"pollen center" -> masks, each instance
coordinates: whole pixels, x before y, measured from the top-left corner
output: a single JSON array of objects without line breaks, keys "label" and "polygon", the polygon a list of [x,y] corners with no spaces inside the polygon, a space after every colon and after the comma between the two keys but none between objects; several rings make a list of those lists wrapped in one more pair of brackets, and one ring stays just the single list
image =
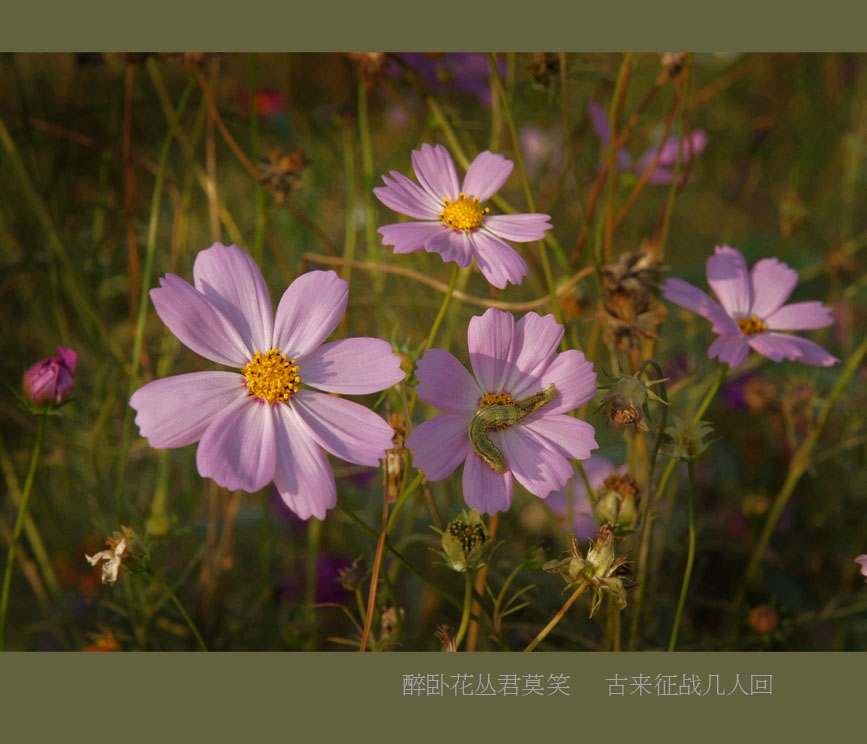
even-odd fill
[{"label": "pollen center", "polygon": [[438,215],[445,225],[449,227],[469,232],[479,227],[482,223],[485,216],[490,212],[490,208],[481,208],[479,197],[471,198],[466,197],[465,193],[461,192],[458,199],[453,202],[448,198],[444,198],[444,207]]},{"label": "pollen center", "polygon": [[294,393],[299,389],[300,379],[298,372],[299,368],[295,363],[295,359],[288,359],[283,353],[276,349],[272,349],[266,353],[255,352],[253,359],[244,366],[241,371],[246,380],[250,394],[269,403],[288,402]]},{"label": "pollen center", "polygon": [[767,325],[755,315],[738,319],[737,323],[740,329],[745,335],[749,336],[764,332],[768,329]]},{"label": "pollen center", "polygon": [[516,401],[507,393],[501,392],[499,393],[489,393],[484,396],[479,404],[479,408],[485,408],[494,405],[508,405],[517,406]]}]

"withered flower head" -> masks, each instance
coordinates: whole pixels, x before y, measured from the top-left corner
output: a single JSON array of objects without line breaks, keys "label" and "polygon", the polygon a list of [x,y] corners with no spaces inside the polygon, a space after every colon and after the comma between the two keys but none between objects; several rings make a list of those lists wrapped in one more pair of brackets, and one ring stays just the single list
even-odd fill
[{"label": "withered flower head", "polygon": [[668,73],[671,77],[678,75],[682,70],[686,60],[687,54],[683,52],[666,52],[660,54],[660,59],[661,65]]},{"label": "withered flower head", "polygon": [[554,83],[559,79],[560,69],[560,62],[559,55],[555,53],[545,53],[538,52],[530,54],[528,65],[528,71],[530,76],[534,83],[546,89],[551,88]]},{"label": "withered flower head", "polygon": [[138,544],[138,537],[132,529],[124,525],[119,532],[115,531],[112,536],[106,539],[108,549],[98,552],[94,556],[84,555],[90,565],[94,566],[104,561],[102,566],[101,579],[102,583],[114,584],[117,580],[120,566],[123,559],[129,556]]},{"label": "withered flower head", "polygon": [[456,652],[456,647],[455,638],[453,632],[453,628],[444,624],[437,628],[435,635],[440,640],[442,652]]},{"label": "withered flower head", "polygon": [[404,442],[407,434],[403,413],[399,411],[393,412],[387,407],[386,419],[395,432],[392,439],[393,447],[386,451],[386,457],[383,462],[384,476],[384,483],[386,498],[389,503],[395,503],[398,499],[406,463]]},{"label": "withered flower head", "polygon": [[459,572],[475,571],[486,564],[492,546],[489,534],[481,518],[477,509],[473,508],[468,514],[464,509],[458,517],[449,522],[442,534],[442,553],[448,566]]},{"label": "withered flower head", "polygon": [[366,90],[370,91],[376,83],[381,81],[386,60],[386,53],[382,52],[345,52],[345,56],[357,65],[364,81]]},{"label": "withered flower head", "polygon": [[[629,425],[635,425],[637,430],[647,431],[648,427],[645,421],[644,407],[649,397],[658,402],[666,403],[650,389],[647,384],[636,375],[630,375],[619,378],[610,388],[608,393],[603,397],[601,408],[609,419],[613,428],[622,431]],[[648,384],[654,384],[661,381],[655,380]]]},{"label": "withered flower head", "polygon": [[258,164],[258,182],[270,190],[278,201],[282,201],[290,193],[297,190],[301,187],[304,170],[310,163],[309,158],[300,150],[290,153],[276,148],[266,157],[260,157]]}]

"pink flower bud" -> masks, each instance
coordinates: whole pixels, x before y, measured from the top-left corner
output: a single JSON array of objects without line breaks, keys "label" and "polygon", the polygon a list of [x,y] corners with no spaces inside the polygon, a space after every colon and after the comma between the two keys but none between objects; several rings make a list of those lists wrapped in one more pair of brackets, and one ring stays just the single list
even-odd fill
[{"label": "pink flower bud", "polygon": [[77,353],[71,349],[66,349],[57,346],[57,356],[47,358],[35,364],[24,373],[22,384],[25,396],[34,404],[39,405],[50,403],[60,403],[68,398],[74,387],[74,378],[77,362]]}]

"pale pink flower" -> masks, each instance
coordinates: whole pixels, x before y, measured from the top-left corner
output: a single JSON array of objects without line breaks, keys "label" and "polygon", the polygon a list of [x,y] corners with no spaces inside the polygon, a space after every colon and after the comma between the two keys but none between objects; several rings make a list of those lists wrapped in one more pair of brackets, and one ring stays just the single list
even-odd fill
[{"label": "pale pink flower", "polygon": [[736,368],[746,360],[751,348],[771,360],[778,362],[785,358],[816,366],[831,366],[840,360],[812,341],[781,331],[816,329],[833,324],[830,308],[817,301],[800,302],[784,305],[797,284],[797,272],[775,258],[760,259],[748,272],[745,259],[739,251],[728,246],[717,246],[714,255],[707,260],[707,280],[720,302],[715,301],[704,292],[690,284],[677,278],[669,278],[662,287],[662,294],[670,301],[693,311],[712,322],[712,330],[720,336],[708,348],[708,356]]},{"label": "pale pink flower", "polygon": [[421,250],[439,254],[445,262],[454,261],[461,267],[468,267],[474,257],[485,279],[501,290],[507,283],[520,284],[528,269],[526,262],[506,241],[525,242],[543,239],[546,230],[551,228],[550,216],[538,213],[493,216],[481,203],[491,198],[507,180],[514,165],[501,154],[484,151],[474,159],[460,185],[452,157],[444,146],[424,144],[412,153],[413,168],[420,186],[399,172],[391,170],[390,177],[382,176],[385,186],[374,188],[374,193],[381,202],[395,211],[422,221],[391,224],[378,228],[385,245],[394,247],[394,253],[410,253]]},{"label": "pale pink flower", "polygon": [[399,359],[386,341],[370,338],[351,338],[323,344],[343,316],[348,298],[348,284],[333,271],[311,271],[296,278],[283,294],[275,315],[263,276],[253,260],[241,248],[216,244],[197,255],[193,271],[195,287],[169,273],[150,294],[158,315],[181,342],[209,360],[242,371],[202,371],[153,381],[136,391],[130,400],[142,435],[156,448],[175,448],[199,442],[196,459],[198,472],[228,489],[256,492],[272,481],[289,507],[302,518],[321,517],[336,504],[336,484],[324,450],[352,463],[376,467],[392,444],[393,429],[378,415],[358,404],[310,389],[306,385],[331,393],[364,394],[383,390],[404,378]]}]

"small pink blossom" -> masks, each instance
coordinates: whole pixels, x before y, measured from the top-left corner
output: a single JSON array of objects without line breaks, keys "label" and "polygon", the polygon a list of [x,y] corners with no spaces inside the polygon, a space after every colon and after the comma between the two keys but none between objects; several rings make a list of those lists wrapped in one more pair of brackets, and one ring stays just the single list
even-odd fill
[{"label": "small pink blossom", "polygon": [[57,356],[46,358],[35,364],[24,373],[22,383],[24,394],[28,400],[37,405],[52,404],[59,404],[66,400],[74,389],[74,379],[77,363],[77,354],[74,350],[57,346]]},{"label": "small pink blossom", "polygon": [[744,363],[751,349],[773,361],[789,359],[816,366],[831,366],[840,360],[812,341],[781,331],[816,329],[833,324],[830,308],[817,301],[784,304],[797,284],[797,272],[775,258],[761,259],[748,271],[745,259],[739,251],[728,246],[717,246],[714,255],[707,260],[707,280],[720,302],[715,301],[703,291],[678,278],[669,278],[662,287],[662,294],[670,301],[697,313],[711,322],[713,331],[720,335],[708,348],[708,356],[734,367]]},{"label": "small pink blossom", "polygon": [[462,268],[469,266],[474,258],[488,282],[501,290],[508,283],[519,284],[529,271],[526,262],[506,241],[527,242],[543,239],[546,230],[551,229],[550,216],[538,213],[507,215],[493,215],[481,204],[492,197],[507,180],[513,168],[513,163],[500,154],[484,151],[475,158],[460,185],[452,157],[444,146],[424,144],[412,153],[413,169],[421,186],[395,170],[383,178],[385,186],[374,188],[374,193],[381,202],[395,211],[422,221],[391,224],[378,228],[385,246],[394,246],[394,253],[410,253],[421,250],[439,254],[445,262],[454,261]]},{"label": "small pink blossom", "polygon": [[[867,577],[867,554],[862,554],[858,556],[853,561],[860,565],[860,573],[866,577]],[[867,579],[865,579],[865,583],[867,583]]]}]

